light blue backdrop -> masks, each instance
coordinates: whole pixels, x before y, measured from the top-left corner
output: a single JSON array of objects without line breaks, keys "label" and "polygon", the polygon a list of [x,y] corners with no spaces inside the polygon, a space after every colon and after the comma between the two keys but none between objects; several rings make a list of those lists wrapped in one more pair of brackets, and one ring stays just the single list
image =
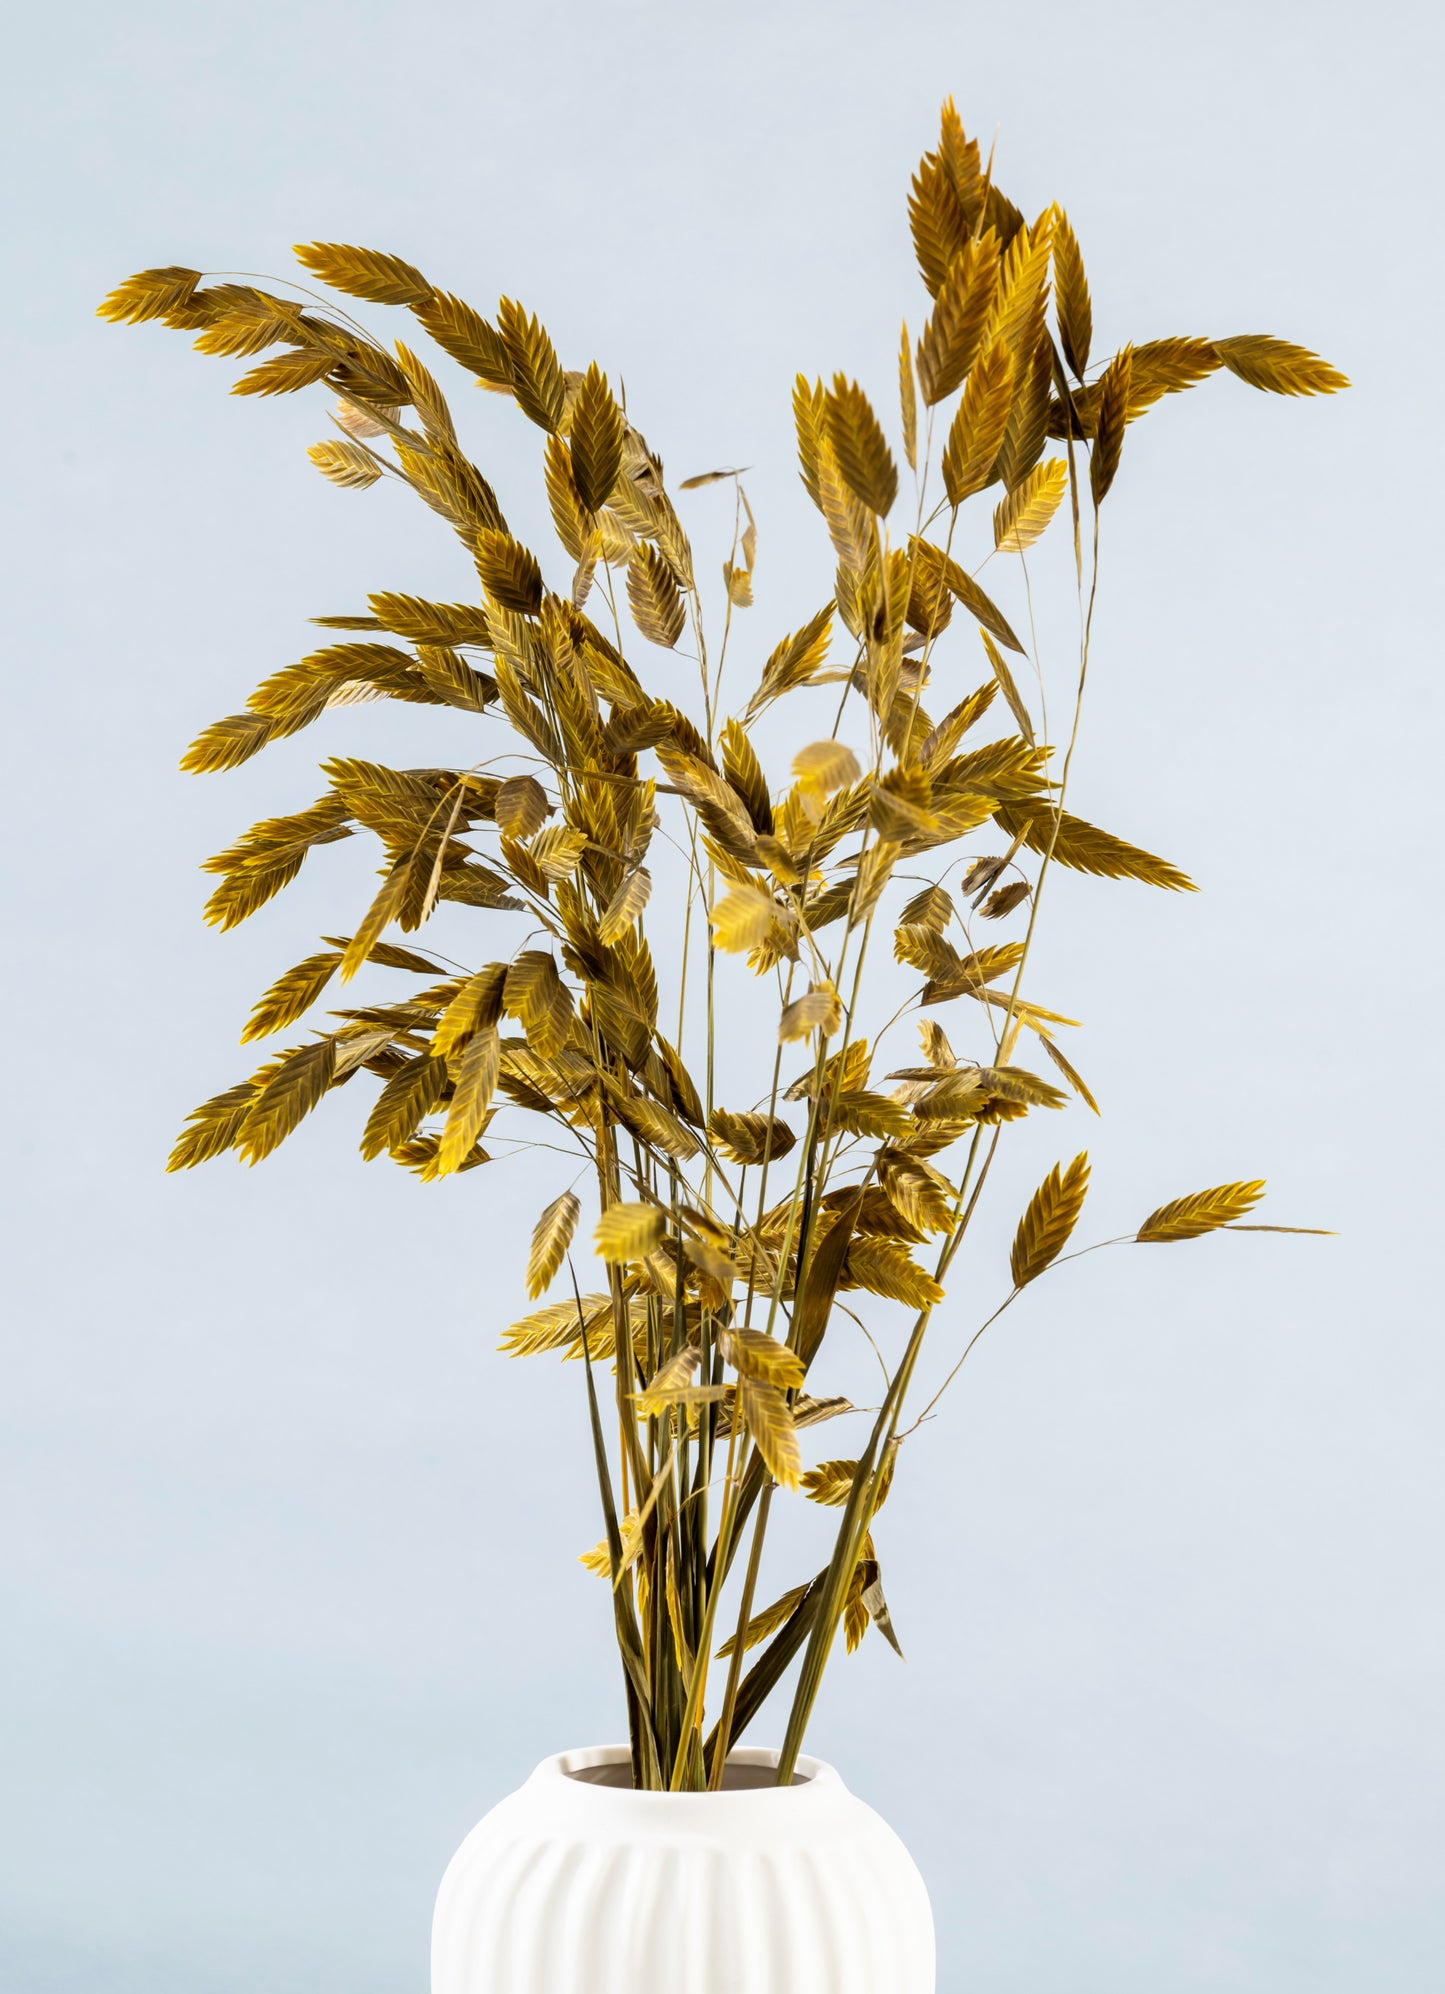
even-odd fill
[{"label": "light blue backdrop", "polygon": [[[120,276],[155,262],[282,272],[298,238],[392,247],[488,310],[505,289],[541,312],[568,361],[608,366],[674,473],[745,462],[762,542],[747,642],[758,656],[826,594],[830,556],[793,471],[788,396],[794,370],[855,372],[888,407],[899,316],[921,317],[903,196],[949,90],[1025,210],[1066,201],[1094,281],[1099,347],[1171,333],[1273,332],[1318,347],[1357,382],[1340,400],[1289,404],[1216,380],[1132,430],[1113,515],[1077,807],[1189,868],[1197,899],[1075,879],[1058,885],[1037,989],[1089,1025],[1078,1054],[1107,1111],[1028,1132],[961,1280],[950,1337],[998,1296],[1013,1217],[1047,1163],[1092,1143],[1095,1231],[1119,1231],[1163,1197],[1238,1175],[1268,1175],[1277,1220],[1340,1226],[1335,1242],[1234,1239],[1088,1260],[1049,1283],[979,1348],[956,1400],[916,1449],[880,1533],[906,1668],[875,1640],[830,1675],[815,1740],[918,1851],[939,1910],[942,1994],[1418,1994],[1442,1958],[1438,896],[1438,27],[1426,7],[817,5],[339,4],[36,8],[10,30],[7,432],[7,1289],[0,1984],[11,1994],[408,1994],[423,1989],[430,1893],[469,1822],[548,1750],[619,1730],[603,1595],[573,1560],[596,1536],[576,1374],[504,1365],[493,1345],[518,1305],[521,1245],[552,1174],[499,1169],[431,1190],[358,1158],[348,1095],[263,1170],[159,1174],[181,1113],[250,1068],[234,1039],[253,994],[365,898],[368,857],[345,850],[233,937],[202,929],[197,861],[259,815],[309,800],[321,752],[443,753],[442,718],[369,708],[203,783],[174,774],[183,742],[307,644],[307,615],[355,609],[376,586],[456,595],[469,579],[446,529],[389,493],[337,494],[304,461],[320,406],[228,401],[230,370],[161,330],[102,327],[92,307]],[[535,431],[449,374],[475,444],[520,521],[541,518]],[[702,493],[687,518],[714,574],[726,504]]]}]

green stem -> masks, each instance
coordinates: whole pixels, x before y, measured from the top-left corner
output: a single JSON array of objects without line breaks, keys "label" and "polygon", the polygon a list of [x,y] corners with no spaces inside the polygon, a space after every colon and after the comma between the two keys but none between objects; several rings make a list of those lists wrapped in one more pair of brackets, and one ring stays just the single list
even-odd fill
[{"label": "green stem", "polygon": [[770,1480],[764,1488],[755,1524],[725,1688],[724,1701],[713,1744],[709,1776],[709,1788],[715,1791],[721,1789],[736,1708],[737,1696],[745,1647],[745,1632],[751,1618],[763,1542],[766,1531],[774,1485]]}]

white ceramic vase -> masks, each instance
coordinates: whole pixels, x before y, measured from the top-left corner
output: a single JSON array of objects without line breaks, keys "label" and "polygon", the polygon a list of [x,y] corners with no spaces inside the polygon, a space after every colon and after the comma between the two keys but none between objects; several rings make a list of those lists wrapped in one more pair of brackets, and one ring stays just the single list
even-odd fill
[{"label": "white ceramic vase", "polygon": [[521,1788],[496,1806],[468,1835],[442,1878],[433,1924],[431,1994],[935,1994],[933,1918],[923,1880],[899,1837],[825,1763],[801,1758],[792,1787],[772,1785],[778,1753],[745,1749],[732,1753],[721,1794],[663,1794],[633,1791],[625,1746],[571,1751],[544,1761]]}]

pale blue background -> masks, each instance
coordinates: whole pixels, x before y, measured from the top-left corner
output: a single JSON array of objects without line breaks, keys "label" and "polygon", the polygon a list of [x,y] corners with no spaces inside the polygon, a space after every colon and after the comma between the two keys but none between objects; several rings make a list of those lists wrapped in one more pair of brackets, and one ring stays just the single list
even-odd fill
[{"label": "pale blue background", "polygon": [[[673,473],[743,461],[763,532],[752,661],[827,593],[827,548],[794,475],[787,399],[794,369],[856,371],[888,408],[899,313],[922,317],[903,213],[907,179],[950,89],[1025,209],[1067,201],[1094,280],[1099,346],[1168,333],[1273,331],[1320,348],[1358,383],[1337,402],[1281,403],[1216,380],[1133,431],[1116,498],[1078,807],[1186,865],[1207,890],[1191,900],[1071,880],[1053,902],[1038,994],[1090,1022],[1078,1053],[1108,1112],[1027,1131],[949,1306],[947,1341],[997,1297],[1012,1219],[1048,1162],[1092,1142],[1094,1231],[1119,1231],[1162,1197],[1235,1175],[1268,1175],[1275,1218],[1340,1226],[1336,1242],[1228,1240],[1089,1260],[1038,1292],[971,1360],[967,1386],[915,1450],[879,1536],[907,1669],[875,1641],[830,1676],[814,1737],[918,1851],[939,1911],[942,1994],[1417,1994],[1441,1975],[1440,1202],[1438,15],[1424,6],[814,6],[327,4],[33,9],[7,36],[8,309],[7,1222],[0,1988],[27,1994],[418,1994],[433,1887],[468,1823],[545,1752],[620,1728],[602,1594],[573,1561],[595,1536],[576,1374],[503,1365],[493,1346],[518,1297],[521,1242],[554,1172],[500,1169],[429,1191],[354,1154],[358,1103],[348,1094],[261,1172],[159,1173],[180,1114],[250,1068],[233,1041],[253,994],[364,900],[369,859],[347,847],[233,937],[202,929],[197,861],[258,815],[309,800],[322,752],[444,753],[441,718],[371,708],[205,783],[173,773],[189,735],[306,646],[306,615],[359,607],[368,587],[454,594],[468,577],[446,529],[389,493],[336,494],[304,462],[320,406],[228,401],[230,370],[160,330],[102,327],[93,304],[124,273],[157,262],[284,271],[293,240],[325,236],[396,249],[488,310],[506,288],[542,312],[568,361],[611,368]],[[528,531],[541,514],[535,431],[449,374],[476,447]],[[713,574],[726,503],[703,493],[688,516]]]}]

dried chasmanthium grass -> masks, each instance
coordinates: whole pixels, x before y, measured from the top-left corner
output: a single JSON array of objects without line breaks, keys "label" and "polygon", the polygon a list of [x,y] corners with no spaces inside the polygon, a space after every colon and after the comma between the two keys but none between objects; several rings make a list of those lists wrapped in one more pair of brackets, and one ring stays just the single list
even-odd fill
[{"label": "dried chasmanthium grass", "polygon": [[[322,475],[350,490],[401,480],[463,543],[468,601],[376,593],[362,615],[317,618],[336,638],[272,675],[186,752],[187,770],[227,770],[338,706],[387,698],[455,709],[461,766],[401,769],[353,757],[325,762],[323,794],[294,814],[260,821],[212,860],[208,922],[234,927],[293,881],[313,847],[367,833],[383,856],[376,897],[259,997],[242,1041],[285,1032],[330,997],[329,1018],[191,1115],[170,1166],[269,1155],[328,1094],[364,1072],[376,1078],[360,1143],[430,1180],[486,1165],[488,1140],[550,1122],[585,1159],[605,1289],[582,1294],[567,1257],[585,1212],[576,1187],[562,1187],[538,1219],[524,1278],[537,1309],[506,1332],[504,1349],[582,1359],[606,1535],[585,1561],[610,1582],[638,1786],[704,1788],[801,1650],[779,1777],[789,1779],[838,1629],[851,1649],[872,1623],[895,1645],[872,1531],[901,1459],[909,1381],[1008,1122],[1094,1098],[1060,1042],[1073,1025],[1024,989],[1046,879],[1057,869],[1190,891],[1183,872],[1066,809],[1098,567],[1099,523],[1132,424],[1162,399],[1221,371],[1276,394],[1332,393],[1345,378],[1301,347],[1263,336],[1151,339],[1093,366],[1090,293],[1077,240],[1060,207],[1028,223],[996,185],[949,103],[908,202],[928,317],[897,355],[907,499],[885,423],[855,381],[797,381],[794,402],[801,473],[832,546],[827,602],[765,653],[733,625],[751,604],[757,530],[736,472],[705,474],[736,485],[736,528],[723,570],[724,642],[712,649],[693,557],[660,464],[597,364],[567,370],[535,315],[505,297],[490,321],[394,255],[323,243],[297,251],[313,281],[410,315],[442,354],[537,425],[556,540],[545,562],[513,537],[496,492],[464,451],[438,379],[406,344],[381,345],[344,310],[175,267],[142,272],[110,294],[103,316],[188,330],[202,352],[255,359],[233,392],[261,396],[325,386],[337,433],[309,451]],[[1037,663],[965,559],[998,552],[1003,585],[1058,516],[1072,541],[1083,641],[1062,674],[1073,714],[1063,757],[1041,741],[1028,705]],[[850,1290],[903,1306],[913,1320],[857,1455],[803,1470],[799,1431],[853,1409],[827,1392],[824,1344]],[[1085,1154],[1050,1171],[1019,1222],[1004,1307],[1058,1261],[1078,1223],[1089,1179]],[[754,1594],[776,1489],[836,1510],[831,1555],[771,1605]],[[740,1099],[713,1098],[728,983],[750,971],[776,989],[776,1043],[728,1045],[727,1071],[757,1060]],[[1264,1187],[1248,1180],[1170,1201],[1141,1223],[1138,1241],[1177,1241],[1245,1222]],[[838,687],[828,736],[797,739],[786,781],[762,765],[754,734],[763,712],[819,684]],[[476,967],[459,969],[387,937],[421,930],[441,901],[476,910]],[[891,931],[893,957],[916,977],[920,1051],[879,1051],[898,1027],[869,976]],[[652,922],[691,939],[691,982],[660,990],[647,936]],[[665,835],[686,855],[678,889],[652,898],[651,849]],[[366,964],[402,979],[388,1001],[357,1002],[344,989]],[[989,1050],[985,1064],[954,1055],[948,1017]]]}]

